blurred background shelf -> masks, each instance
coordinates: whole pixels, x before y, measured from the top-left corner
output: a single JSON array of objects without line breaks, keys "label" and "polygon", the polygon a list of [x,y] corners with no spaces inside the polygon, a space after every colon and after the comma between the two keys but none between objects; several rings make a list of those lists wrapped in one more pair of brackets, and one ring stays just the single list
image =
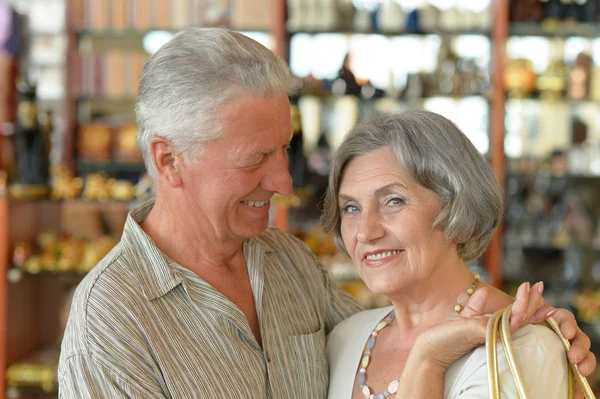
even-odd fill
[{"label": "blurred background shelf", "polygon": [[535,36],[551,38],[563,37],[561,38],[575,37],[596,38],[600,36],[600,23],[571,23],[553,24],[544,26],[539,23],[531,22],[514,22],[509,25],[509,36]]}]

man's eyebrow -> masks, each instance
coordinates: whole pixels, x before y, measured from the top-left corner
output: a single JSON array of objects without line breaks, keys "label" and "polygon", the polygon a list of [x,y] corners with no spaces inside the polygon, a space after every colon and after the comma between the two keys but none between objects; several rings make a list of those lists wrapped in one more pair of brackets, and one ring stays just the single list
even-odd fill
[{"label": "man's eyebrow", "polygon": [[274,152],[275,150],[271,148],[260,148],[262,149],[258,149],[253,152],[254,155],[266,155]]}]

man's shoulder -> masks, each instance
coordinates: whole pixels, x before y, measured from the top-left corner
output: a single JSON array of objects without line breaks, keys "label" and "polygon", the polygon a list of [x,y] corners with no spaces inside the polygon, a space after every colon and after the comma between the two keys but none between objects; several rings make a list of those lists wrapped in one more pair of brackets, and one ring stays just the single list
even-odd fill
[{"label": "man's shoulder", "polygon": [[305,247],[304,243],[297,237],[289,233],[284,232],[275,227],[269,227],[262,233],[256,237],[257,241],[269,249],[277,251],[280,250],[285,251],[293,248],[300,249],[300,248],[304,249]]},{"label": "man's shoulder", "polygon": [[68,323],[63,341],[63,351],[67,345],[69,349],[77,349],[77,353],[85,353],[88,346],[87,340],[110,326],[111,322],[108,318],[97,317],[99,313],[108,314],[119,308],[123,309],[134,308],[135,303],[139,302],[140,292],[138,283],[134,277],[130,261],[124,252],[121,244],[116,245],[85,277],[77,287],[72,300]]}]

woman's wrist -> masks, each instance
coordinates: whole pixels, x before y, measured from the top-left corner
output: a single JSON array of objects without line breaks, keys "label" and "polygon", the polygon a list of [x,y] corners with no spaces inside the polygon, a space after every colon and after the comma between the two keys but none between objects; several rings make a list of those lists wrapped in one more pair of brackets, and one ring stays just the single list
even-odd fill
[{"label": "woman's wrist", "polygon": [[441,398],[443,393],[444,375],[447,368],[439,363],[432,357],[418,351],[413,350],[409,356],[401,377],[399,381],[399,386],[397,398],[403,398],[408,397],[417,399],[420,398],[429,398],[427,399]]}]

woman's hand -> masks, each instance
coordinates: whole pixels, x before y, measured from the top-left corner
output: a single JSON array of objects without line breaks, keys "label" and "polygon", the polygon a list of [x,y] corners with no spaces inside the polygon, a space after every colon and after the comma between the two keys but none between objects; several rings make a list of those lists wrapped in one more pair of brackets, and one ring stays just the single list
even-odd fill
[{"label": "woman's hand", "polygon": [[443,389],[444,375],[448,367],[457,360],[485,343],[486,327],[489,315],[482,315],[488,296],[487,287],[476,290],[469,300],[469,309],[464,309],[460,316],[455,316],[419,335],[414,344],[408,358],[403,372],[399,380],[399,388],[395,398],[418,398],[437,399],[443,397]]},{"label": "woman's hand", "polygon": [[447,321],[429,329],[417,338],[409,356],[415,355],[421,357],[421,361],[428,362],[435,366],[442,375],[452,363],[485,343],[487,321],[490,315],[483,315],[489,292],[487,288],[479,288],[470,298],[468,304],[460,314],[451,317]]},{"label": "woman's hand", "polygon": [[543,282],[539,282],[532,287],[527,283],[522,284],[519,288],[512,309],[510,324],[512,333],[525,324],[538,324],[543,322],[550,317],[554,318],[558,324],[562,333],[571,343],[571,347],[568,353],[568,359],[577,366],[582,375],[587,376],[591,375],[596,367],[596,359],[594,354],[590,352],[591,344],[590,338],[578,328],[574,315],[566,309],[556,309],[548,305],[543,298],[542,295],[544,288]]}]

